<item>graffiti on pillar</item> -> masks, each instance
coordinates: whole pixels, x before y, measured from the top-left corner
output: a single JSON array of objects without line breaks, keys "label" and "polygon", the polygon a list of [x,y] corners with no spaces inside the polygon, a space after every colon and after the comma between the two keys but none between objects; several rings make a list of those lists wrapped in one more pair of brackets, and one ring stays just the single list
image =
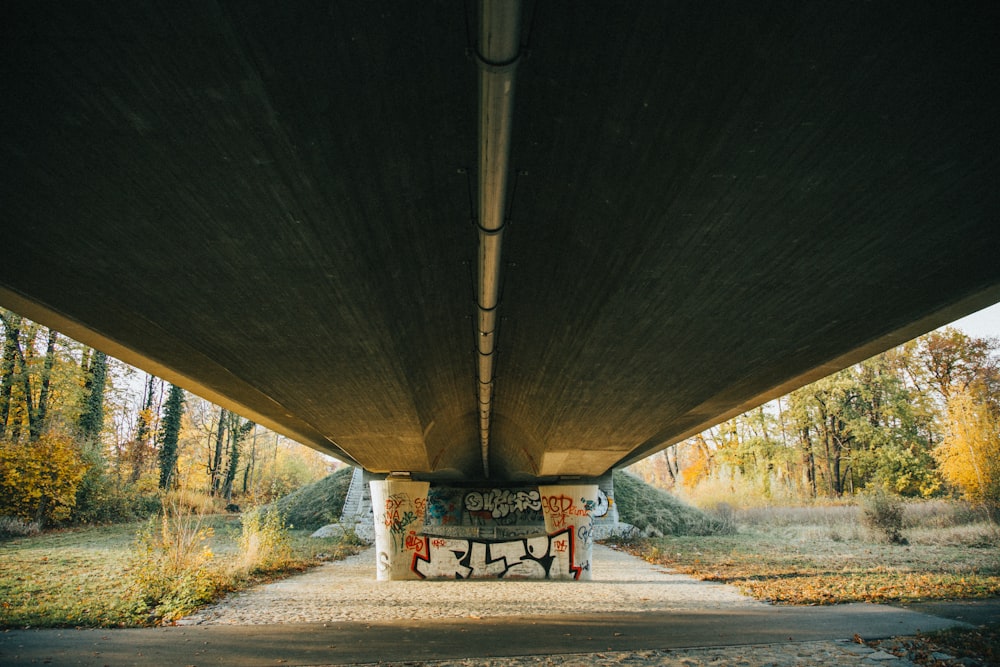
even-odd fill
[{"label": "graffiti on pillar", "polygon": [[524,490],[518,490],[494,488],[487,490],[475,490],[467,493],[464,500],[465,509],[473,516],[496,521],[503,520],[515,514],[520,515],[530,512],[536,514],[542,510],[541,497],[538,489]]},{"label": "graffiti on pillar", "polygon": [[394,545],[397,551],[402,551],[405,545],[407,531],[410,526],[418,521],[422,521],[425,513],[426,502],[424,498],[411,498],[408,494],[400,493],[389,496],[386,500],[384,514],[382,520],[385,527],[389,532]]},{"label": "graffiti on pillar", "polygon": [[542,497],[542,502],[553,529],[558,530],[570,525],[578,523],[579,518],[593,515],[595,501],[582,498],[578,501],[567,495],[562,494]]},{"label": "graffiti on pillar", "polygon": [[428,494],[426,509],[426,522],[433,525],[452,525],[461,523],[461,507],[455,500],[450,489],[443,489],[439,487],[432,487]]},{"label": "graffiti on pillar", "polygon": [[534,578],[541,579],[568,578],[579,579],[582,572],[589,569],[590,563],[574,564],[577,538],[575,526],[569,526],[563,530],[552,534],[499,542],[468,539],[422,537],[423,544],[413,552],[412,571],[422,578],[451,578],[460,579],[483,578]]},{"label": "graffiti on pillar", "polygon": [[598,489],[598,494],[594,507],[593,516],[596,518],[603,517],[607,515],[613,502],[607,495],[603,489]]},{"label": "graffiti on pillar", "polygon": [[426,521],[428,525],[449,526],[510,526],[541,525],[543,521],[541,499],[538,489],[520,488],[475,488],[433,487],[429,491],[426,506]]}]

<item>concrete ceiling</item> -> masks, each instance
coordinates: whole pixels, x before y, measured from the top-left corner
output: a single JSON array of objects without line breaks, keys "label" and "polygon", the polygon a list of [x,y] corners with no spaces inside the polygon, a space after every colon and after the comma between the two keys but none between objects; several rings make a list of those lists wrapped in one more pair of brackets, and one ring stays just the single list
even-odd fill
[{"label": "concrete ceiling", "polygon": [[[488,462],[493,480],[596,474],[647,455],[722,419],[1000,299],[998,4],[991,2],[546,2],[524,6],[511,150],[512,173]],[[320,450],[375,471],[403,470],[441,478],[481,478],[475,340],[477,114],[476,9],[470,2],[101,1],[60,3],[7,2],[2,34],[0,303],[210,398]]]}]

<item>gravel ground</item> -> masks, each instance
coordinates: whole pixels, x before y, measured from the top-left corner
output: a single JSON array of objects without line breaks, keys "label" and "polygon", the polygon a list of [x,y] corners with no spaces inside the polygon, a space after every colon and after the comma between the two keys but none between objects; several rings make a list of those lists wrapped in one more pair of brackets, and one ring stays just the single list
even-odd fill
[{"label": "gravel ground", "polygon": [[[373,548],[342,561],[328,563],[303,574],[234,595],[180,622],[185,625],[245,625],[347,621],[373,622],[400,619],[484,618],[503,616],[726,609],[768,606],[724,585],[700,581],[664,569],[603,545],[594,545],[594,580],[589,582],[531,581],[376,581]],[[825,667],[852,665],[914,666],[914,662],[868,646],[846,641],[817,641],[745,646],[614,652],[418,662],[382,662],[370,664],[439,667],[502,667],[612,665],[691,667],[727,665],[793,667],[803,665]],[[586,587],[586,593],[567,594],[569,587]]]},{"label": "gravel ground", "polygon": [[[370,549],[344,560],[325,564],[309,572],[234,595],[188,620],[204,624],[236,624],[241,625],[341,621],[382,621],[396,619],[419,619],[598,613],[622,611],[661,611],[764,606],[726,585],[698,581],[688,576],[669,572],[622,552],[595,544],[593,582],[519,580],[429,581],[376,581],[374,549]],[[569,588],[585,586],[585,593],[567,595]]]}]

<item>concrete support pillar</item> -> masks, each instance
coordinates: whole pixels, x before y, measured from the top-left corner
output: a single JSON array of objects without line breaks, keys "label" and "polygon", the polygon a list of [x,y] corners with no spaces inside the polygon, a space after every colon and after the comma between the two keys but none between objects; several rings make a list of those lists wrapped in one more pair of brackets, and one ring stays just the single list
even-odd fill
[{"label": "concrete support pillar", "polygon": [[593,517],[598,497],[598,486],[594,484],[548,485],[538,487],[541,497],[544,522],[554,548],[558,551],[564,549],[568,550],[569,557],[567,561],[569,572],[550,572],[550,578],[572,578],[582,580],[592,580],[591,562],[593,541],[592,535]]},{"label": "concrete support pillar", "polygon": [[374,480],[370,482],[371,496],[373,507],[378,580],[396,580],[421,578],[413,569],[414,554],[421,550],[424,540],[419,535],[423,527],[429,483],[390,478],[385,480]]}]

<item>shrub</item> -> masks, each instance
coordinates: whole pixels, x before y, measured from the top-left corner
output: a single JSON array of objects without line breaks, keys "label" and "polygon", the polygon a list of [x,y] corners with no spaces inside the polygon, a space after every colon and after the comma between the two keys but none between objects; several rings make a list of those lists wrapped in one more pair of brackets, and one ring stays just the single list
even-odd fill
[{"label": "shrub", "polygon": [[236,574],[249,574],[264,573],[280,569],[288,565],[292,559],[290,539],[282,515],[275,511],[266,511],[258,509],[243,515],[242,531],[238,541],[239,553],[233,569]]},{"label": "shrub", "polygon": [[16,517],[4,516],[0,516],[0,538],[7,537],[19,537],[35,535],[41,532],[41,526],[37,521],[28,522]]},{"label": "shrub", "polygon": [[224,501],[221,497],[212,496],[204,492],[188,489],[184,487],[171,491],[167,494],[168,502],[184,508],[190,513],[202,515],[216,514],[221,512]]},{"label": "shrub", "polygon": [[75,492],[75,506],[71,514],[62,522],[83,525],[121,523],[147,519],[161,510],[160,498],[157,494],[133,485],[123,485],[119,479],[108,473],[109,467],[98,445],[94,443],[88,443],[83,446],[82,458],[87,468]]},{"label": "shrub", "polygon": [[0,513],[41,524],[68,518],[76,502],[77,489],[87,468],[74,442],[65,434],[50,432],[43,435],[36,441],[27,443],[0,441]]},{"label": "shrub", "polygon": [[132,522],[147,519],[161,510],[161,500],[157,494],[145,494],[130,486],[121,486],[113,478],[102,471],[91,469],[85,477],[77,494],[77,506],[67,523],[88,525]]},{"label": "shrub", "polygon": [[148,614],[148,620],[173,620],[216,598],[226,584],[212,568],[213,554],[207,543],[212,534],[212,529],[204,524],[204,515],[196,514],[176,503],[166,504],[159,517],[152,519],[138,535],[130,555],[128,572],[131,582],[131,592],[136,597],[137,611]]},{"label": "shrub", "polygon": [[880,538],[892,544],[907,544],[906,539],[902,536],[904,504],[898,497],[890,494],[883,487],[878,487],[861,498],[860,506],[862,524]]}]

